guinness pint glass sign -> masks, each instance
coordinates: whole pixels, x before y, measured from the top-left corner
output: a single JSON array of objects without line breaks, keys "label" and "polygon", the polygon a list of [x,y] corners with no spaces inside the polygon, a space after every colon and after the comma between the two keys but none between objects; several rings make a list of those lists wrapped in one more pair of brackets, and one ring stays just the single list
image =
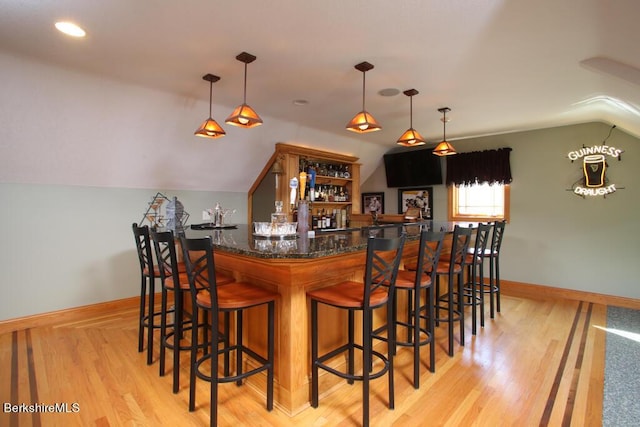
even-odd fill
[{"label": "guinness pint glass sign", "polygon": [[568,156],[571,161],[582,159],[582,167],[583,177],[575,183],[572,189],[575,194],[582,196],[604,196],[612,193],[616,191],[616,184],[609,184],[606,177],[607,163],[606,158],[607,156],[619,158],[623,150],[607,145],[598,145],[600,146],[585,147],[578,150],[569,152]]},{"label": "guinness pint glass sign", "polygon": [[605,156],[601,154],[595,155],[588,155],[583,158],[583,168],[586,186],[591,188],[604,186],[605,180],[606,161]]}]

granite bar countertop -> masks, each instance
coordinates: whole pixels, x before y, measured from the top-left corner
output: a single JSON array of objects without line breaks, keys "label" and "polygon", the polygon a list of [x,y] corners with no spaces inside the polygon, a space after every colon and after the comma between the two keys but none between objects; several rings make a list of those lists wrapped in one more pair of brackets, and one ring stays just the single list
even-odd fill
[{"label": "granite bar countertop", "polygon": [[[353,229],[317,232],[314,238],[300,235],[281,238],[267,238],[253,235],[252,227],[242,223],[233,228],[211,229],[193,229],[189,226],[185,231],[186,237],[191,238],[212,236],[215,250],[259,258],[270,259],[310,259],[360,251],[366,249],[367,240],[370,236],[381,237],[395,237],[404,231],[407,235],[407,240],[418,240],[421,229],[425,227],[438,231],[452,232],[456,223],[448,222],[423,221],[403,224],[390,224]],[[465,222],[462,226],[470,226]]]}]

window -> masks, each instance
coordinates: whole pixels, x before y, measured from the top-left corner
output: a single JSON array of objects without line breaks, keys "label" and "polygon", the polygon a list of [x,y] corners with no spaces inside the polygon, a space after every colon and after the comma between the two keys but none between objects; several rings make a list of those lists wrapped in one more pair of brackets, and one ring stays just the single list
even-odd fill
[{"label": "window", "polygon": [[509,220],[509,201],[510,185],[496,183],[490,186],[487,182],[482,184],[464,185],[457,186],[453,185],[449,185],[449,221],[482,221]]}]

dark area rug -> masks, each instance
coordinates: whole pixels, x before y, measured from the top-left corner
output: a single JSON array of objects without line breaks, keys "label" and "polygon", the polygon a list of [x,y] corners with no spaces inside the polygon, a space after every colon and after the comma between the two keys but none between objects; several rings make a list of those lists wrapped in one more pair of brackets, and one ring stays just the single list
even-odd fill
[{"label": "dark area rug", "polygon": [[603,411],[603,426],[617,427],[624,426],[640,426],[640,311],[631,309],[609,306],[607,312],[607,325],[605,371]]}]

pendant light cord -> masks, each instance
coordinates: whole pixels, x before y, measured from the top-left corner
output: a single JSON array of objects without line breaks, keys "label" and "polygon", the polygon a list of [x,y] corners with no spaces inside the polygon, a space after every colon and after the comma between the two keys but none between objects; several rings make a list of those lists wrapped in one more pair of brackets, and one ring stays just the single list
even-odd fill
[{"label": "pendant light cord", "polygon": [[212,118],[212,86],[213,82],[210,82],[210,97],[209,110],[210,112],[209,117]]},{"label": "pendant light cord", "polygon": [[410,128],[413,128],[412,123],[412,96],[410,96]]},{"label": "pendant light cord", "polygon": [[444,111],[443,114],[443,141],[447,142],[446,141],[446,111]]},{"label": "pendant light cord", "polygon": [[362,110],[365,111],[365,81],[366,75],[365,77],[366,72],[363,72],[363,86],[362,95],[363,99],[362,104]]},{"label": "pendant light cord", "polygon": [[244,83],[244,88],[243,103],[246,104],[246,98],[247,80],[247,64],[245,61]]}]

